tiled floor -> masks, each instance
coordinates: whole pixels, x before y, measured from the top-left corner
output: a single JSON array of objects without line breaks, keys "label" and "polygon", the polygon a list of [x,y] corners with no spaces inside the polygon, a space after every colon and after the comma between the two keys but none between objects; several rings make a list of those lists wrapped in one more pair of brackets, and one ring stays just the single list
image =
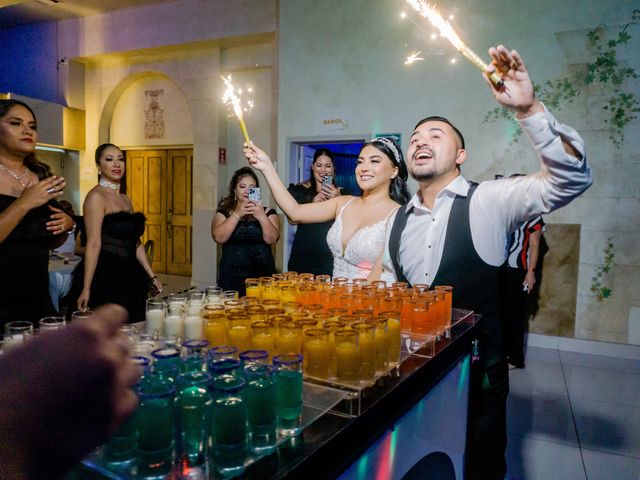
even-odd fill
[{"label": "tiled floor", "polygon": [[508,479],[539,480],[640,480],[640,361],[530,347],[527,352],[526,369],[510,371],[510,393],[508,401],[508,445],[507,449]]}]

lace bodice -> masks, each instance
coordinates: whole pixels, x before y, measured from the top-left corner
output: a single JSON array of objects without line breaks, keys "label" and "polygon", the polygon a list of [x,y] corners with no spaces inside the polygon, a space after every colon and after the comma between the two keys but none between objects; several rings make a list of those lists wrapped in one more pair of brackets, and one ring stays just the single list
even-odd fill
[{"label": "lace bodice", "polygon": [[389,217],[396,209],[392,210],[386,218],[374,224],[363,227],[354,233],[343,252],[342,247],[342,215],[344,210],[353,199],[350,199],[340,210],[333,225],[327,235],[327,243],[333,255],[334,264],[333,271],[333,277],[362,278],[367,278],[372,268],[383,249],[385,239],[386,223]]}]

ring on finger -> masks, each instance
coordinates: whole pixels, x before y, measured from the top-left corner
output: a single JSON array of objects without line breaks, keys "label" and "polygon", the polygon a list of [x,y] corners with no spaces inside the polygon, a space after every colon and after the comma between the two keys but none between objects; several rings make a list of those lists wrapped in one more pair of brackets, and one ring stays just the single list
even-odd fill
[{"label": "ring on finger", "polygon": [[55,187],[51,187],[49,188],[45,191],[49,194],[55,193],[57,191]]}]

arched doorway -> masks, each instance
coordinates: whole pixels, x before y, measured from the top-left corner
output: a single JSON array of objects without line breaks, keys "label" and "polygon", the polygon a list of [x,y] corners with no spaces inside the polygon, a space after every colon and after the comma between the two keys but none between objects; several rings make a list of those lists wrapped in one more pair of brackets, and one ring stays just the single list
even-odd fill
[{"label": "arched doorway", "polygon": [[108,137],[111,142],[121,147],[126,156],[126,190],[133,203],[134,210],[143,212],[147,219],[143,242],[150,240],[154,242],[153,272],[190,276],[192,263],[192,214],[193,210],[192,191],[193,138],[191,114],[186,97],[176,84],[167,76],[155,73],[137,74],[123,81],[126,87],[120,89],[118,98],[114,103],[108,130]]}]

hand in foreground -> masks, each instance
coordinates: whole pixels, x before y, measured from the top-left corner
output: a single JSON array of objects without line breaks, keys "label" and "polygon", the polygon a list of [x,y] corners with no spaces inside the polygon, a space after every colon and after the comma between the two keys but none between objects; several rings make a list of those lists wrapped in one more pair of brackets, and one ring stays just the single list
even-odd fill
[{"label": "hand in foreground", "polygon": [[25,205],[29,210],[43,205],[52,199],[62,196],[64,193],[65,181],[63,177],[51,176],[35,184],[25,188],[19,198],[19,201]]},{"label": "hand in foreground", "polygon": [[[522,59],[516,50],[509,51],[504,45],[490,48],[489,53],[493,60],[485,74],[485,79],[491,87],[493,95],[500,104],[517,112],[520,118],[522,118],[544,110],[542,106],[535,96],[533,85],[525,65]],[[499,88],[494,85],[488,78],[487,74],[494,72],[498,72],[502,77],[504,84]]]},{"label": "hand in foreground", "polygon": [[136,409],[137,399],[131,388],[139,377],[139,369],[130,360],[126,341],[120,331],[120,325],[127,315],[122,306],[108,305],[97,310],[95,317],[85,322],[79,321],[57,331],[43,333],[25,345],[10,351],[0,358],[0,412],[0,438],[11,440],[0,442],[0,458],[4,479],[25,478],[57,478],[83,458],[93,449],[105,441],[108,435]]},{"label": "hand in foreground", "polygon": [[54,213],[50,216],[51,220],[46,223],[46,229],[51,232],[57,235],[67,232],[72,229],[75,222],[71,217],[62,210],[58,208],[48,205],[48,208]]},{"label": "hand in foreground", "polygon": [[273,164],[269,156],[261,149],[253,144],[253,142],[248,143],[250,144],[245,143],[243,151],[250,165],[260,171],[263,171],[270,167],[273,167]]}]

